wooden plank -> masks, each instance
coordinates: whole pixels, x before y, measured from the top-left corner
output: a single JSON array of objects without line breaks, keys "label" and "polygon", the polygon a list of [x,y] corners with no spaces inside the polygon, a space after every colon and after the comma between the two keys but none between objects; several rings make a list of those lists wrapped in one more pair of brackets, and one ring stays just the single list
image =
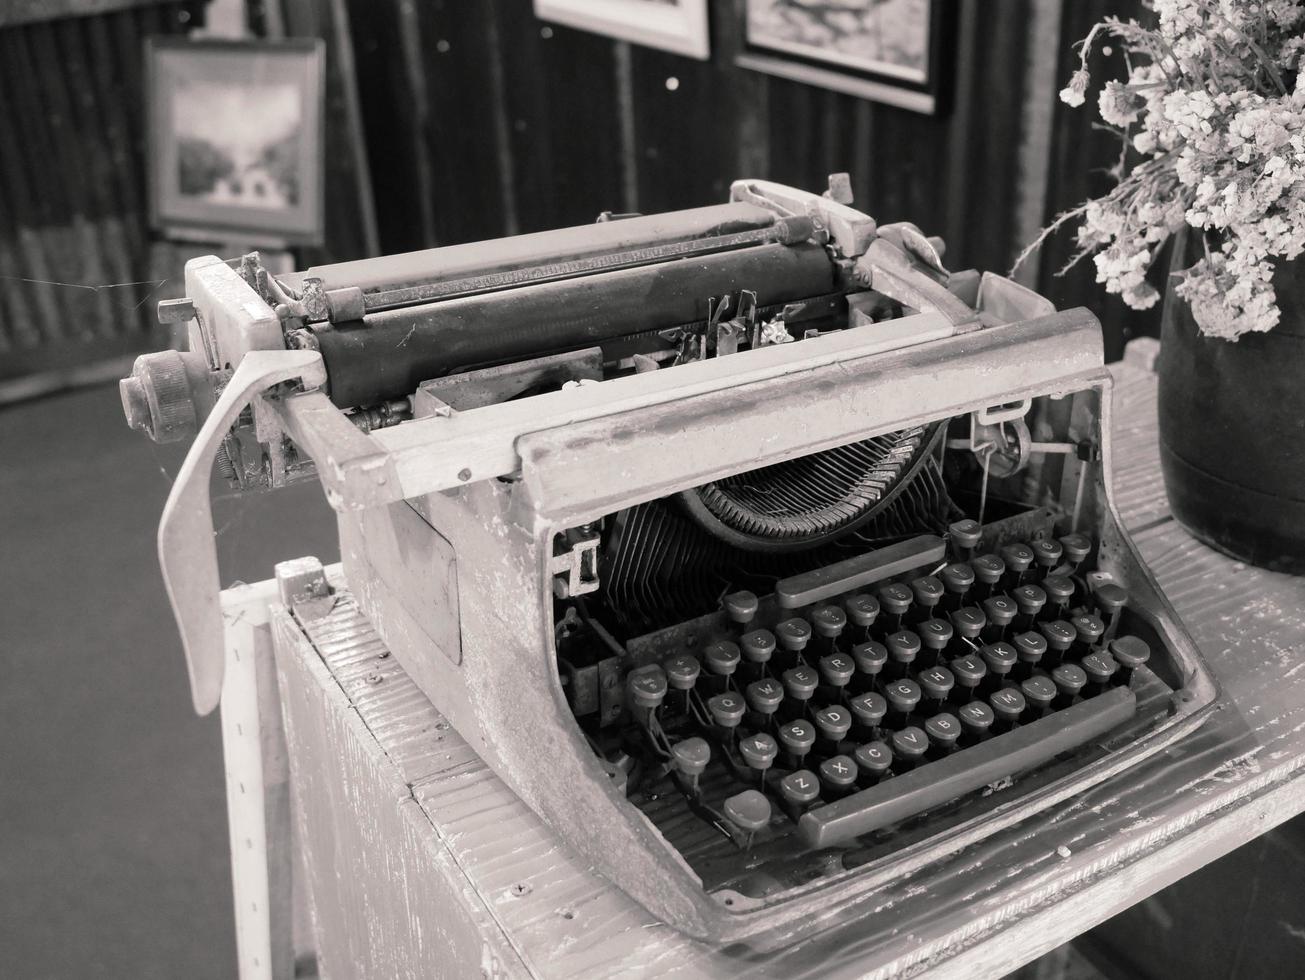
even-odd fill
[{"label": "wooden plank", "polygon": [[[485,899],[469,888],[454,855],[411,795],[410,783],[422,774],[453,766],[467,751],[446,745],[451,731],[421,696],[392,683],[398,665],[350,623],[332,614],[324,642],[343,662],[337,679],[312,649],[294,639],[299,630],[284,613],[277,614],[277,655],[295,795],[294,822],[305,853],[319,970],[322,976],[411,977],[463,976],[483,970],[486,977],[530,976]],[[342,707],[343,690],[370,689],[390,714],[368,718]],[[375,739],[383,731],[385,746]]]},{"label": "wooden plank", "polygon": [[222,596],[226,664],[223,677],[221,717],[239,973],[241,980],[290,980],[294,975],[291,914],[292,859],[289,768],[271,647],[269,608],[278,599],[275,580],[227,589]]}]

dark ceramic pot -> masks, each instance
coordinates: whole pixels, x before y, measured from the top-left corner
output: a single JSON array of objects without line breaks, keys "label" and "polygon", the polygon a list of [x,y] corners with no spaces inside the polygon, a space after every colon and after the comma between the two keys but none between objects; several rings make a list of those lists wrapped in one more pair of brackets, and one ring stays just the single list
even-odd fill
[{"label": "dark ceramic pot", "polygon": [[[1159,431],[1162,470],[1173,517],[1197,538],[1231,556],[1263,568],[1305,575],[1305,260],[1280,266],[1274,282],[1281,311],[1281,322],[1270,332],[1245,335],[1235,342],[1201,336],[1186,302],[1169,290],[1165,300],[1159,361]],[[1173,271],[1188,267],[1195,258],[1181,236],[1174,249]]]}]

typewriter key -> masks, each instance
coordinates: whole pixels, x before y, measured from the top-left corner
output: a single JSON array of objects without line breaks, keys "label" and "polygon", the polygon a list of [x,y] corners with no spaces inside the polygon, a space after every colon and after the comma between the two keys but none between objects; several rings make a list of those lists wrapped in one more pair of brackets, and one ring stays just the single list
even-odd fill
[{"label": "typewriter key", "polygon": [[1041,666],[1048,671],[1061,663],[1073,644],[1078,634],[1073,625],[1063,619],[1056,619],[1039,624],[1039,631],[1046,642],[1046,652]]},{"label": "typewriter key", "polygon": [[728,616],[740,632],[744,632],[755,616],[759,607],[759,601],[756,595],[750,591],[744,590],[726,595],[723,600],[723,606]]},{"label": "typewriter key", "polygon": [[1058,694],[1053,706],[1058,710],[1070,706],[1083,690],[1088,681],[1088,676],[1083,667],[1076,664],[1062,664],[1053,670],[1051,676],[1058,690]]},{"label": "typewriter key", "polygon": [[670,687],[681,692],[680,707],[687,714],[689,710],[689,695],[701,674],[701,666],[696,658],[687,654],[680,654],[665,661],[663,665]]},{"label": "typewriter key", "polygon": [[667,677],[660,665],[651,664],[631,671],[627,677],[627,681],[632,701],[636,708],[654,710],[662,705],[667,693]]},{"label": "typewriter key", "polygon": [[812,636],[812,628],[807,621],[799,617],[792,617],[777,624],[774,631],[780,648],[786,651],[787,655],[784,659],[787,664],[794,665],[801,661],[802,655]]},{"label": "typewriter key", "polygon": [[668,659],[664,664],[664,669],[670,686],[677,690],[686,691],[692,688],[700,675],[701,667],[697,659],[689,654],[681,654]]},{"label": "typewriter key", "polygon": [[988,700],[996,718],[993,728],[994,732],[1005,732],[1018,725],[1019,720],[1027,708],[1027,702],[1022,692],[1016,688],[1008,687],[991,695]]},{"label": "typewriter key", "polygon": [[704,739],[694,736],[675,743],[672,747],[672,762],[675,769],[682,777],[689,791],[696,796],[699,789],[699,778],[710,760],[710,747]]},{"label": "typewriter key", "polygon": [[976,700],[959,707],[957,714],[969,742],[974,743],[987,738],[995,721],[995,716],[992,710],[986,703]]},{"label": "typewriter key", "polygon": [[921,710],[939,711],[955,685],[955,677],[948,668],[936,666],[919,672],[916,676],[923,695],[927,700]]},{"label": "typewriter key", "polygon": [[853,659],[844,654],[836,653],[821,658],[819,665],[821,675],[827,685],[835,690],[837,700],[842,701],[845,696],[847,686],[854,676],[856,669],[856,664]]},{"label": "typewriter key", "polygon": [[956,686],[953,692],[953,701],[959,704],[969,703],[976,695],[976,691],[989,671],[981,655],[977,654],[970,654],[950,662],[949,669],[956,681]]},{"label": "typewriter key", "polygon": [[937,577],[931,575],[917,578],[910,582],[910,586],[917,608],[917,618],[924,619],[932,615],[934,609],[940,602],[944,593],[944,587],[942,583]]},{"label": "typewriter key", "polygon": [[1139,637],[1130,635],[1116,638],[1110,642],[1109,651],[1120,668],[1114,680],[1117,685],[1129,686],[1136,670],[1145,664],[1150,658],[1150,646]]},{"label": "typewriter key", "polygon": [[1105,625],[1099,617],[1090,613],[1085,613],[1073,617],[1070,622],[1076,633],[1076,638],[1074,650],[1077,655],[1082,656],[1090,652],[1102,638],[1105,630]]},{"label": "typewriter key", "polygon": [[1079,533],[1071,533],[1063,536],[1059,539],[1063,549],[1065,558],[1076,572],[1078,567],[1089,555],[1092,545],[1091,539],[1087,536]]},{"label": "typewriter key", "polygon": [[877,783],[889,773],[893,762],[892,752],[888,745],[881,741],[876,740],[862,744],[852,754],[859,771],[859,780],[862,784],[871,785]]},{"label": "typewriter key", "polygon": [[823,761],[819,767],[819,775],[823,789],[822,796],[827,799],[838,799],[855,790],[858,773],[857,763],[847,755],[839,754]]},{"label": "typewriter key", "polygon": [[1000,549],[1000,556],[1007,566],[1006,580],[1007,588],[1014,588],[1022,584],[1023,578],[1035,559],[1034,551],[1025,543],[1012,543],[1004,546]]},{"label": "typewriter key", "polygon": [[900,630],[886,637],[885,643],[890,660],[886,679],[903,678],[920,653],[922,645],[919,635],[909,630]]},{"label": "typewriter key", "polygon": [[786,812],[794,821],[819,799],[819,779],[810,770],[800,769],[785,776],[780,780],[779,787],[782,800],[786,805]]},{"label": "typewriter key", "polygon": [[777,755],[778,747],[774,739],[766,733],[757,733],[741,739],[738,746],[740,754],[749,768],[758,772],[760,784],[764,786],[764,779],[765,773],[773,764]]},{"label": "typewriter key", "polygon": [[959,720],[952,714],[944,712],[932,716],[924,723],[924,730],[929,739],[935,755],[940,756],[948,754],[954,750],[962,730]]},{"label": "typewriter key", "polygon": [[976,581],[974,570],[966,563],[953,563],[943,569],[940,576],[947,594],[947,604],[950,609],[958,608],[964,604],[966,598]]},{"label": "typewriter key", "polygon": [[980,652],[988,671],[987,679],[982,688],[984,692],[993,693],[1002,688],[1018,661],[1018,651],[1009,643],[1000,641],[981,648]]},{"label": "typewriter key", "polygon": [[1042,635],[1029,631],[1020,634],[1014,638],[1013,644],[1019,658],[1019,662],[1012,674],[1012,679],[1018,682],[1032,675],[1034,669],[1042,664],[1048,650],[1048,642]]},{"label": "typewriter key", "polygon": [[874,641],[868,641],[857,645],[852,648],[852,657],[855,663],[858,674],[856,687],[860,690],[869,689],[883,670],[888,658],[888,650],[884,645]]},{"label": "typewriter key", "polygon": [[924,648],[923,665],[932,666],[939,662],[942,652],[947,649],[953,638],[955,632],[951,624],[945,620],[937,618],[929,618],[920,623],[917,628],[920,640]]},{"label": "typewriter key", "polygon": [[973,559],[971,563],[980,584],[980,598],[986,598],[995,592],[994,588],[1002,578],[1006,570],[1005,562],[995,554],[986,554]]},{"label": "typewriter key", "polygon": [[836,751],[839,744],[849,733],[852,722],[851,711],[840,706],[828,706],[818,710],[815,714],[815,723],[819,734],[828,749]]},{"label": "typewriter key", "polygon": [[732,642],[727,640],[721,640],[709,644],[704,651],[704,657],[708,670],[718,679],[717,690],[728,687],[731,679],[740,662],[740,648]]},{"label": "typewriter key", "polygon": [[[987,618],[983,611],[973,605],[954,611],[949,618],[956,637],[950,645],[954,655],[962,655],[977,649],[979,639],[987,623]],[[984,605],[998,601],[996,597],[990,597]]]},{"label": "typewriter key", "polygon": [[915,726],[909,726],[894,732],[891,738],[891,745],[894,757],[897,762],[894,768],[902,772],[909,771],[922,761],[929,750],[930,744],[927,734],[921,729]]},{"label": "typewriter key", "polygon": [[983,527],[976,521],[971,519],[965,519],[948,525],[948,536],[957,554],[959,560],[968,560],[979,543]]},{"label": "typewriter key", "polygon": [[799,768],[815,743],[816,733],[814,725],[810,722],[800,719],[787,723],[779,728],[779,741],[788,755],[792,763],[792,768]]},{"label": "typewriter key", "polygon": [[1048,598],[1046,592],[1038,586],[1030,584],[1024,584],[1013,590],[1011,594],[1015,601],[1019,611],[1020,616],[1019,629],[1031,629],[1036,619],[1044,607]]},{"label": "typewriter key", "polygon": [[908,724],[911,714],[918,705],[921,699],[921,690],[916,682],[908,679],[902,679],[889,684],[885,689],[886,701],[894,713],[889,723],[893,728]]},{"label": "typewriter key", "polygon": [[870,629],[875,622],[880,612],[880,602],[873,596],[861,593],[848,596],[843,599],[843,604],[849,620],[854,628],[854,642],[863,642],[870,639]]},{"label": "typewriter key", "polygon": [[880,731],[880,727],[887,711],[887,702],[883,696],[874,692],[868,692],[852,698],[849,704],[858,735],[864,738],[878,738]]},{"label": "typewriter key", "polygon": [[782,678],[786,695],[792,702],[793,713],[800,716],[805,713],[806,708],[818,685],[819,679],[817,673],[805,665],[787,670],[783,673]]},{"label": "typewriter key", "polygon": [[1032,547],[1038,567],[1043,570],[1044,574],[1050,573],[1061,561],[1064,553],[1063,547],[1058,541],[1048,538],[1044,538],[1033,543]]},{"label": "typewriter key", "polygon": [[1075,586],[1072,580],[1066,576],[1056,575],[1048,575],[1042,582],[1042,587],[1048,598],[1047,605],[1043,608],[1042,616],[1043,620],[1061,619],[1065,617],[1075,591]]},{"label": "typewriter key", "polygon": [[1106,630],[1103,636],[1103,642],[1108,643],[1113,639],[1116,634],[1121,612],[1127,603],[1128,593],[1121,587],[1112,583],[1104,583],[1096,588],[1094,595],[1095,602],[1099,613],[1106,622]]},{"label": "typewriter key", "polygon": [[708,709],[717,726],[725,730],[728,735],[732,737],[742,720],[745,712],[745,700],[733,691],[712,696],[708,701]]},{"label": "typewriter key", "polygon": [[1094,597],[1103,618],[1112,617],[1125,606],[1128,596],[1126,590],[1113,583],[1104,583],[1095,590]]},{"label": "typewriter key", "polygon": [[979,637],[986,642],[994,642],[1005,639],[1007,629],[1013,621],[1018,611],[1018,604],[1009,595],[995,595],[985,600],[983,604],[983,613],[987,624]]},{"label": "typewriter key", "polygon": [[760,628],[749,631],[740,637],[740,646],[743,657],[750,663],[759,667],[768,663],[773,656],[776,646],[775,636],[767,629]]},{"label": "typewriter key", "polygon": [[878,598],[882,611],[891,617],[891,625],[893,630],[901,630],[903,621],[903,617],[910,607],[914,597],[912,590],[908,587],[900,583],[892,583],[882,586],[878,591]]},{"label": "typewriter key", "polygon": [[810,614],[810,619],[815,635],[813,646],[817,657],[834,652],[836,643],[848,623],[847,616],[844,610],[838,606],[827,604],[815,608]]},{"label": "typewriter key", "polygon": [[756,833],[769,825],[772,811],[770,802],[764,794],[754,789],[745,790],[726,799],[722,807],[722,811],[727,820],[741,832],[745,850],[751,846]]},{"label": "typewriter key", "polygon": [[1088,678],[1089,683],[1084,692],[1084,697],[1092,697],[1105,692],[1111,685],[1111,681],[1120,667],[1109,653],[1097,651],[1086,656],[1079,662]]},{"label": "typewriter key", "polygon": [[784,688],[771,677],[752,682],[747,686],[745,694],[749,707],[761,717],[763,724],[768,726],[774,720],[774,716],[783,700]]},{"label": "typewriter key", "polygon": [[1024,696],[1027,703],[1026,721],[1032,721],[1043,716],[1049,712],[1058,693],[1057,686],[1050,678],[1043,674],[1037,674],[1023,681],[1020,686],[1020,691]]}]

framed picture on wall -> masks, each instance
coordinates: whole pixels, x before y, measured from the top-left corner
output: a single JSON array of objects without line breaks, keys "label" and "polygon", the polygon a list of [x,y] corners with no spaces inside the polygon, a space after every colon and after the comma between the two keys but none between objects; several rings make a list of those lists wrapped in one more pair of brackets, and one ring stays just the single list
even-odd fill
[{"label": "framed picture on wall", "polygon": [[321,244],[323,233],[323,44],[318,38],[277,41],[188,40],[180,37],[152,37],[146,43],[149,113],[150,207],[153,226],[168,235],[194,240],[257,244]]},{"label": "framed picture on wall", "polygon": [[535,13],[541,19],[706,61],[710,54],[708,19],[708,0],[534,0]]},{"label": "framed picture on wall", "polygon": [[942,0],[742,0],[743,51],[736,60],[740,66],[924,113],[936,112],[944,21]]}]

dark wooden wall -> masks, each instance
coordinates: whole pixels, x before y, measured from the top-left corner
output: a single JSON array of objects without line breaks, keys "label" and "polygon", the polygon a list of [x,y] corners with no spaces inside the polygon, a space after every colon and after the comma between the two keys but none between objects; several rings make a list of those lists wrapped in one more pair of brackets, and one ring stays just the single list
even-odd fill
[{"label": "dark wooden wall", "polygon": [[766,177],[820,190],[831,171],[851,171],[858,202],[883,221],[908,219],[947,239],[956,263],[1006,269],[1017,250],[1013,223],[1028,0],[946,2],[951,9],[950,98],[935,118],[735,68],[733,60],[741,39],[733,0],[712,4],[712,60],[701,62],[539,22],[529,0],[431,0],[348,0],[383,249],[409,249],[589,221],[601,210],[649,212],[721,201],[737,176]]},{"label": "dark wooden wall", "polygon": [[[1069,77],[1075,57],[1070,47],[1102,13],[1137,14],[1139,0],[1061,1],[1059,37],[1034,36],[1030,24],[1055,0],[946,0],[950,29],[942,107],[929,117],[736,68],[741,0],[712,0],[712,60],[700,62],[540,22],[526,0],[249,0],[254,13],[272,6],[285,32],[326,38],[328,65],[326,156],[329,216],[326,248],[300,254],[301,264],[478,239],[591,221],[602,210],[649,212],[721,201],[737,176],[766,177],[818,190],[830,171],[850,171],[858,203],[882,221],[911,220],[947,240],[950,265],[1006,271],[1030,233],[1028,211],[1046,218],[1104,189],[1116,146],[1092,127],[1093,111],[1056,106],[1049,131],[1046,187],[1035,186],[1021,170],[1021,142],[1030,136],[1028,58],[1055,43],[1060,61],[1044,100]],[[0,17],[0,378],[146,349],[160,341],[151,319],[157,279],[180,275],[183,257],[151,238],[145,219],[146,155],[141,52],[144,35],[184,31],[202,16],[203,0],[60,0],[59,10],[93,9],[96,14],[39,20]],[[1068,254],[1073,236],[1063,233],[1033,265],[1040,287],[1062,306],[1089,304],[1106,323],[1108,355],[1117,356],[1127,335],[1154,331],[1154,315],[1132,313],[1099,291],[1090,261],[1060,280],[1051,276]],[[352,106],[347,64],[356,65],[356,102]],[[371,201],[357,193],[370,170]],[[86,287],[140,281],[144,286]]]}]

